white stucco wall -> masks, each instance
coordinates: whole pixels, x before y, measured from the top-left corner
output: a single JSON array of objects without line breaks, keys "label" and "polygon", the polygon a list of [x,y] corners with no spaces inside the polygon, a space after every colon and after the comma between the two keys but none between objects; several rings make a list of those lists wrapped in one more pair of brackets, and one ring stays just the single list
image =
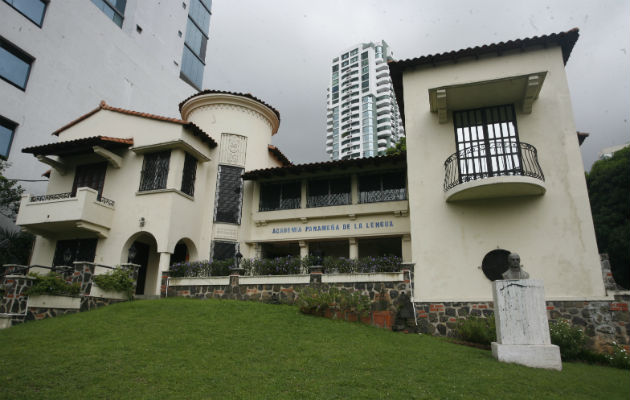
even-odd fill
[{"label": "white stucco wall", "polygon": [[[22,148],[49,142],[49,134],[68,122],[96,107],[100,100],[106,100],[110,105],[177,117],[177,102],[196,90],[179,78],[188,8],[184,9],[181,2],[157,2],[146,0],[128,0],[122,30],[90,1],[50,1],[41,28],[34,24],[4,2],[0,2],[0,35],[35,58],[25,92],[0,79],[0,114],[18,124],[9,156],[12,166],[7,172],[8,177],[26,179],[41,179],[41,175],[47,168],[29,155],[21,153]],[[29,192],[38,194],[44,191],[45,183],[22,182]],[[136,25],[142,26],[142,33],[136,32]]]},{"label": "white stucco wall", "polygon": [[[481,266],[484,255],[494,249],[501,248],[519,253],[525,269],[533,279],[543,279],[547,299],[594,298],[605,295],[584,176],[560,48],[549,49],[513,54],[405,71],[403,78],[406,124],[410,214],[413,260],[415,264],[415,296],[418,301],[443,301],[492,300],[491,282],[484,276]],[[540,196],[493,199],[447,203],[443,193],[444,161],[456,151],[453,122],[450,115],[447,123],[440,124],[436,113],[430,113],[428,92],[431,88],[548,71],[538,99],[534,101],[532,114],[523,114],[519,104],[515,104],[519,139],[536,147],[539,161],[545,176],[546,193]]]}]

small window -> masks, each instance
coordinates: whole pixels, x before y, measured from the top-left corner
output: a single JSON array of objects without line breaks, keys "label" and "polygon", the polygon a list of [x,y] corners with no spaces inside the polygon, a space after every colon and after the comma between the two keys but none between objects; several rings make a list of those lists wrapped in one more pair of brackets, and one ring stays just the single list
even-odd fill
[{"label": "small window", "polygon": [[166,188],[170,158],[170,149],[169,151],[147,154],[145,155],[141,174],[141,181],[139,191],[145,191],[162,189]]},{"label": "small window", "polygon": [[91,0],[105,15],[120,27],[122,27],[126,5],[126,0]]},{"label": "small window", "polygon": [[185,161],[183,170],[182,179],[181,191],[186,194],[190,196],[194,196],[194,191],[196,175],[197,164],[197,160],[192,156],[190,154],[186,153]]},{"label": "small window", "polygon": [[344,177],[342,178],[313,180],[309,181],[308,186],[307,207],[322,207],[351,204],[351,185],[349,177]]},{"label": "small window", "polygon": [[8,158],[11,146],[17,123],[0,116],[0,158]]},{"label": "small window", "polygon": [[398,201],[406,199],[406,192],[405,175],[404,171],[393,171],[391,172],[361,175],[359,177],[359,201],[362,203],[368,203],[390,201]]},{"label": "small window", "polygon": [[259,211],[268,211],[300,208],[301,198],[301,182],[297,181],[298,182],[276,183],[271,183],[261,184]]},{"label": "small window", "polygon": [[63,240],[57,241],[55,251],[53,258],[53,266],[72,266],[75,261],[80,261],[93,262],[95,258],[95,253],[98,240],[94,238],[95,239],[85,239]]},{"label": "small window", "polygon": [[0,78],[17,87],[23,90],[25,90],[31,68],[34,58],[29,55],[0,36]]},{"label": "small window", "polygon": [[212,243],[212,259],[213,261],[233,259],[236,253],[236,242],[214,241]]},{"label": "small window", "polygon": [[38,0],[4,0],[4,2],[8,4],[20,13],[33,22],[37,25],[41,27],[46,9],[48,1]]},{"label": "small window", "polygon": [[243,178],[242,177],[243,168],[223,165],[219,165],[217,184],[215,207],[215,216],[214,221],[227,223],[240,224],[241,217]]}]

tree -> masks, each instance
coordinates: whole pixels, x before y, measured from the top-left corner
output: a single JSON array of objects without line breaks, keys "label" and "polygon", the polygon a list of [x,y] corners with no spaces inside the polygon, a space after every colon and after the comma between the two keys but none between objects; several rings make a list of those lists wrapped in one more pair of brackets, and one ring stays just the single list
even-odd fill
[{"label": "tree", "polygon": [[8,167],[8,163],[5,161],[0,159],[0,213],[8,218],[14,220],[19,208],[21,197],[24,190],[21,186],[19,186],[15,180],[7,179],[4,175],[4,170]]},{"label": "tree", "polygon": [[387,148],[386,151],[386,155],[400,154],[404,152],[406,152],[406,139],[405,137],[401,137],[394,147]]},{"label": "tree", "polygon": [[612,157],[595,162],[587,176],[587,183],[598,248],[601,253],[608,253],[614,280],[622,287],[630,289],[630,146],[614,153]]}]

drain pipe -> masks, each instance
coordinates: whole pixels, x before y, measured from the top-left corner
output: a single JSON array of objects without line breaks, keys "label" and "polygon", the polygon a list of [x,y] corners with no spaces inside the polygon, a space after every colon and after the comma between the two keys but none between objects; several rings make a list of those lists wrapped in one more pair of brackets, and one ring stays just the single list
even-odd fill
[{"label": "drain pipe", "polygon": [[414,320],[415,326],[418,327],[417,314],[414,295],[414,289],[412,276],[411,269],[407,270],[408,274],[410,293],[411,294],[410,298],[413,310]]}]

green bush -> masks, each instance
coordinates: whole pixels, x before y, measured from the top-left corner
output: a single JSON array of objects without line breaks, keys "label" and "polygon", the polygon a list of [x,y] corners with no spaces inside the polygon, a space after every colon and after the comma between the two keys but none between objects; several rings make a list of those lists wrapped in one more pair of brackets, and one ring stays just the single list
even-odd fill
[{"label": "green bush", "polygon": [[365,315],[370,311],[371,303],[369,296],[363,295],[359,292],[355,291],[340,290],[334,287],[328,289],[313,287],[307,287],[298,291],[298,296],[296,303],[302,313],[309,314],[322,315],[328,308],[344,312],[353,312],[359,315]]},{"label": "green bush", "polygon": [[299,257],[286,256],[288,257],[279,257],[271,259],[246,259],[242,261],[241,267],[245,269],[249,275],[286,275],[299,274],[303,272],[302,261]]},{"label": "green bush", "polygon": [[559,321],[550,323],[550,334],[552,344],[559,345],[561,354],[563,360],[567,361],[580,359],[586,349],[586,337],[583,330],[576,326],[571,325],[567,320],[560,320]]},{"label": "green bush", "polygon": [[132,299],[134,292],[134,281],[129,271],[121,268],[116,268],[115,270],[107,274],[94,276],[93,280],[96,285],[103,290],[108,291],[124,292],[130,300]]},{"label": "green bush", "polygon": [[52,272],[46,275],[42,275],[35,273],[30,273],[29,276],[36,278],[31,287],[27,289],[26,294],[30,296],[39,295],[75,296],[79,295],[81,288],[78,283],[68,283],[60,276]]},{"label": "green bush", "polygon": [[226,276],[230,275],[230,269],[233,265],[234,261],[230,259],[226,260],[217,260],[211,262],[207,260],[202,261],[186,262],[176,263],[170,266],[170,276],[175,277],[197,277],[220,276]]},{"label": "green bush", "polygon": [[610,365],[617,368],[630,369],[630,356],[626,350],[620,345],[613,341],[613,350],[612,354],[606,355],[607,358]]},{"label": "green bush", "polygon": [[492,315],[487,318],[473,317],[459,321],[457,328],[457,336],[463,340],[470,342],[489,345],[496,340],[496,328],[494,315]]}]

